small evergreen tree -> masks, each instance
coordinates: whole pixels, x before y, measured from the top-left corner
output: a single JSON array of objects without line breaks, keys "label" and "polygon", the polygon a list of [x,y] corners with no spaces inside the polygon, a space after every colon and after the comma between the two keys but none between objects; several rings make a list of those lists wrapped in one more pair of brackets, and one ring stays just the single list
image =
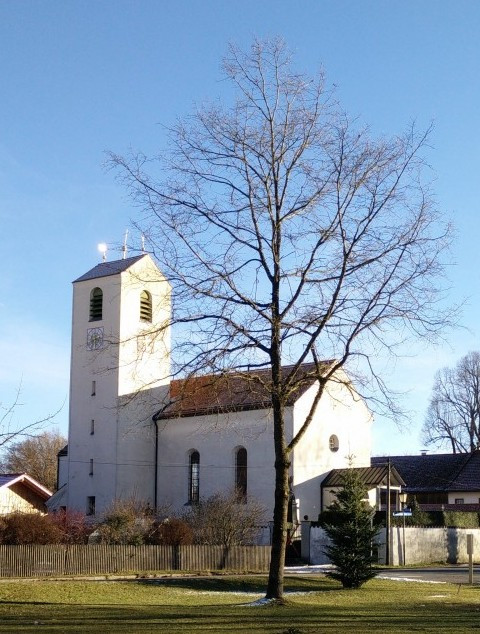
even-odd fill
[{"label": "small evergreen tree", "polygon": [[331,505],[330,509],[335,512],[335,523],[327,523],[324,527],[326,532],[332,543],[326,547],[325,552],[334,566],[334,570],[327,572],[328,576],[341,582],[344,588],[357,588],[377,574],[373,566],[372,542],[377,532],[372,522],[374,511],[365,500],[367,493],[358,473],[353,469],[348,469],[343,478],[343,487],[336,495],[336,501]]}]

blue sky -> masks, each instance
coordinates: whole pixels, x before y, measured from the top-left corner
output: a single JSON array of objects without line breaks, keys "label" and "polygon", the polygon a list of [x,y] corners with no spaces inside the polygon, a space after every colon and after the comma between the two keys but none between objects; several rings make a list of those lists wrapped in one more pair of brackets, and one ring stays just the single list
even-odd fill
[{"label": "blue sky", "polygon": [[428,159],[434,172],[437,203],[455,223],[457,238],[452,247],[450,302],[466,299],[458,330],[448,333],[444,344],[431,349],[418,342],[409,356],[390,368],[390,381],[396,389],[410,391],[406,400],[412,413],[410,427],[401,431],[391,422],[377,418],[374,435],[374,453],[411,453],[421,449],[419,434],[436,369],[454,363],[470,349],[480,349],[478,322],[480,307],[478,279],[480,105],[480,3],[475,0],[348,0],[174,0],[95,0],[0,0],[0,224],[2,250],[0,280],[0,403],[9,404],[22,383],[21,406],[16,412],[16,423],[40,418],[64,405],[55,422],[62,432],[67,432],[71,312],[71,281],[99,262],[97,243],[104,241],[111,245],[110,260],[121,256],[114,251],[135,213],[123,188],[103,166],[107,150],[125,154],[131,146],[151,154],[164,145],[166,127],[207,98],[227,93],[218,68],[229,41],[248,48],[253,36],[282,36],[295,53],[297,66],[309,74],[323,66],[345,110],[370,126],[374,134],[396,134],[414,118],[420,126],[435,125]]}]

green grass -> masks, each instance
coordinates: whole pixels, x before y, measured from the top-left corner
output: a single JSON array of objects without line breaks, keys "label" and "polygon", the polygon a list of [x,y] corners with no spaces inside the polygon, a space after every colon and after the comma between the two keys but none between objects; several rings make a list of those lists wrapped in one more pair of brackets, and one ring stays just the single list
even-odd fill
[{"label": "green grass", "polygon": [[284,606],[250,606],[252,602],[263,595],[266,580],[261,577],[211,577],[206,578],[176,578],[161,580],[110,581],[12,581],[0,583],[0,632],[93,632],[102,634],[109,632],[173,632],[248,633],[297,634],[352,631],[356,634],[363,632],[462,632],[480,628],[480,589],[475,587],[373,580],[357,591],[342,590],[338,584],[323,577],[288,577],[286,585],[288,603]]}]

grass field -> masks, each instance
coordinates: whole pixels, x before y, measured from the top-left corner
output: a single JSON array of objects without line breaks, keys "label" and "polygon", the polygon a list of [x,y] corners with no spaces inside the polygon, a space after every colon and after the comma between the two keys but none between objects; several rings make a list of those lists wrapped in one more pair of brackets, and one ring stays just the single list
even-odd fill
[{"label": "grass field", "polygon": [[249,633],[300,634],[323,632],[460,632],[480,629],[480,589],[476,587],[372,580],[360,590],[347,591],[323,577],[287,578],[288,603],[284,606],[251,606],[253,602],[264,594],[265,579],[261,577],[212,577],[203,578],[184,578],[156,580],[114,581],[6,581],[0,583],[0,632],[93,632],[101,634],[109,632],[172,632]]}]

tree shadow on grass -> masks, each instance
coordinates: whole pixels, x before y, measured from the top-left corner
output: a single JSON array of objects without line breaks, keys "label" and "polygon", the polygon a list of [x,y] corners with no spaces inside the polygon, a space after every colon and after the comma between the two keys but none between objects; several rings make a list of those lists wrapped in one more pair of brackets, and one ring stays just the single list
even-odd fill
[{"label": "tree shadow on grass", "polygon": [[401,631],[446,632],[463,631],[476,627],[474,617],[478,615],[478,606],[464,605],[439,606],[435,604],[410,606],[400,611],[391,603],[381,606],[366,602],[353,606],[304,604],[280,609],[270,608],[252,609],[228,606],[206,606],[188,607],[179,605],[173,606],[113,606],[103,605],[87,606],[71,605],[41,610],[35,604],[15,614],[1,615],[0,632],[27,632],[38,631],[40,625],[43,631],[68,633],[91,632],[135,632],[152,631],[225,633],[230,632],[264,632],[278,634],[295,628],[303,634],[318,632],[345,632],[354,629],[358,633],[377,631],[396,633]]},{"label": "tree shadow on grass", "polygon": [[[233,577],[219,576],[217,577],[189,577],[133,580],[133,582],[149,585],[161,585],[168,588],[175,588],[186,589],[201,592],[242,592],[260,594],[265,593],[267,584],[266,578],[248,577]],[[284,592],[325,592],[339,589],[340,585],[322,577],[309,576],[307,577],[285,577]]]}]

